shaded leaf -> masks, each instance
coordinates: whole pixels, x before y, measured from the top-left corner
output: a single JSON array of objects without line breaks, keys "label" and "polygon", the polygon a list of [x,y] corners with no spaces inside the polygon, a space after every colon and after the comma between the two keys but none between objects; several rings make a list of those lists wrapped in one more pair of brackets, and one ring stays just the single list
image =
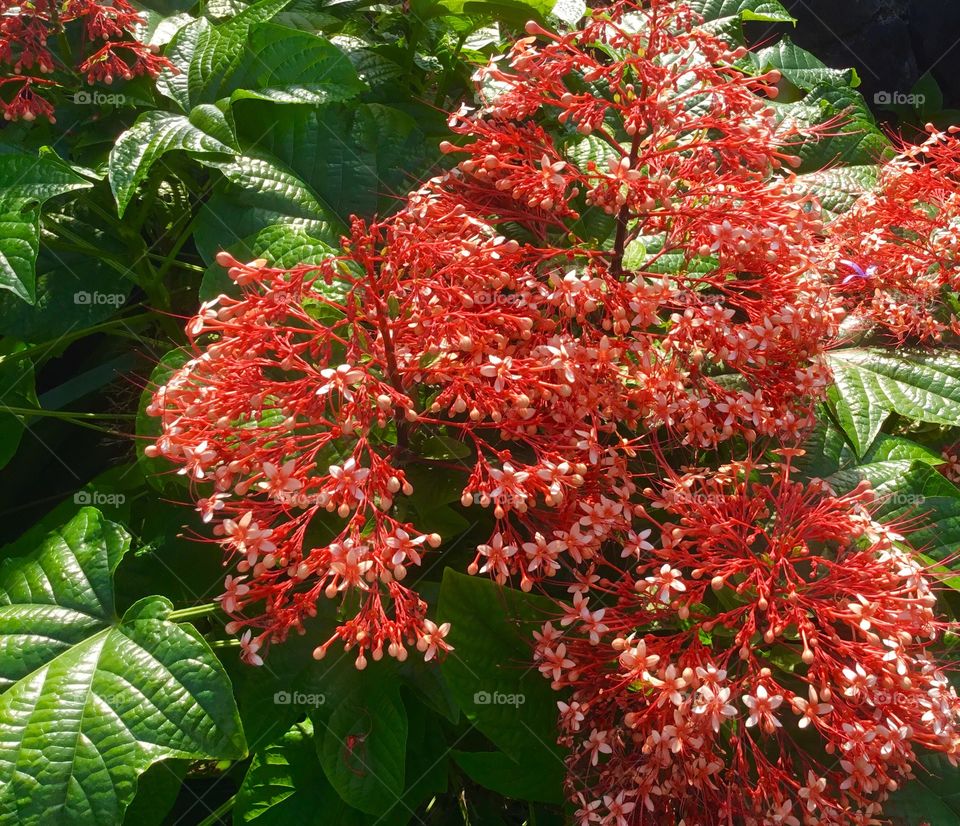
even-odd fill
[{"label": "shaded leaf", "polygon": [[35,300],[35,267],[39,246],[39,223],[41,207],[47,200],[56,196],[92,186],[51,151],[44,151],[37,157],[16,153],[0,153],[0,290],[8,290],[21,299],[31,303]]},{"label": "shaded leaf", "polygon": [[[467,718],[517,765],[512,769],[518,773],[520,765],[528,782],[527,796],[546,802],[557,802],[562,798],[561,787],[563,772],[562,753],[556,745],[557,695],[530,662],[532,632],[558,612],[552,600],[499,586],[487,579],[462,575],[449,568],[444,571],[438,611],[441,621],[452,623],[449,639],[454,649],[442,663],[445,679]],[[478,766],[487,758],[476,758],[474,764]]]}]

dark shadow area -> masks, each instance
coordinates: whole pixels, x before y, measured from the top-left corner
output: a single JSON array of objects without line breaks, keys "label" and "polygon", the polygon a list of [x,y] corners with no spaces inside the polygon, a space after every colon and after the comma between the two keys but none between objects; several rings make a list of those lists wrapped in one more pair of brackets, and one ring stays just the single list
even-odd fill
[{"label": "dark shadow area", "polygon": [[944,109],[960,108],[960,2],[956,0],[781,0],[798,21],[796,26],[780,25],[748,24],[747,33],[751,43],[759,43],[784,34],[834,68],[855,67],[862,80],[861,91],[872,106],[883,103],[883,96],[908,95],[923,74],[930,72],[942,91]]}]

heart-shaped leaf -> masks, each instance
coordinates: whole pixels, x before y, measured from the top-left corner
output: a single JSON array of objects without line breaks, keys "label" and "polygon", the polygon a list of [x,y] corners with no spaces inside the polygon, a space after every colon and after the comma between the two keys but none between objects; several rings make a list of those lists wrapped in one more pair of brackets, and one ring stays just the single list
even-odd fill
[{"label": "heart-shaped leaf", "polygon": [[138,776],[155,762],[167,758],[239,758],[245,753],[245,744],[229,680],[207,644],[192,627],[169,621],[170,602],[154,596],[134,604],[120,620],[114,616],[113,574],[130,543],[124,529],[105,520],[95,508],[84,508],[29,556],[6,561],[0,570],[0,679],[6,691],[0,696],[0,822],[19,825],[116,824],[135,794]]},{"label": "heart-shaped leaf", "polygon": [[895,352],[879,349],[852,348],[833,351],[827,358],[836,381],[831,393],[838,420],[859,455],[863,455],[870,447],[890,413],[894,412],[913,420],[953,426],[960,425],[960,356],[950,353]]}]

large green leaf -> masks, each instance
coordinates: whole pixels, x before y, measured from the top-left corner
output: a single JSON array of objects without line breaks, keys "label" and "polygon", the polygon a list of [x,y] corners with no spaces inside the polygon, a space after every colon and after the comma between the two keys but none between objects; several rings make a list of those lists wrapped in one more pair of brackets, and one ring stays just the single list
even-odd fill
[{"label": "large green leaf", "polygon": [[40,211],[44,202],[55,196],[92,186],[49,150],[36,157],[18,153],[0,152],[0,290],[8,290],[21,299],[31,303],[35,300],[35,266],[39,247]]},{"label": "large green leaf", "polygon": [[828,220],[849,209],[861,195],[876,184],[880,162],[892,152],[890,141],[879,129],[862,96],[854,89],[820,83],[800,101],[772,104],[789,151],[798,157],[797,183],[802,189],[817,196],[824,208],[824,216]]},{"label": "large green leaf", "polygon": [[[236,257],[246,261],[264,257],[271,266],[289,268],[302,264],[316,264],[333,253],[333,247],[297,228],[286,224],[276,224],[267,227],[242,241],[226,246],[227,251]],[[199,290],[199,298],[204,301],[212,299],[221,294],[232,295],[238,293],[238,288],[220,265],[213,262],[204,274]]]},{"label": "large green leaf", "polygon": [[309,218],[303,218],[304,206],[294,198],[285,201],[266,187],[262,190],[245,190],[224,180],[214,188],[213,194],[201,208],[194,232],[194,242],[207,265],[214,263],[216,253],[223,249],[242,249],[246,240],[275,225],[282,225],[327,243],[335,244],[345,230],[344,226],[333,213]]},{"label": "large green leaf", "polygon": [[347,805],[337,794],[326,779],[320,766],[313,739],[313,726],[309,719],[296,724],[277,742],[262,748],[254,757],[237,796],[233,814],[235,824],[254,824],[258,826],[287,826],[292,823],[301,826],[326,826],[331,823],[346,826],[360,826],[367,821],[363,814]]},{"label": "large green leaf", "polygon": [[901,789],[893,793],[884,807],[884,815],[892,819],[893,826],[913,826],[920,823],[926,823],[930,826],[957,826],[960,822],[960,769],[950,763],[944,755],[922,755],[916,779],[910,781]]},{"label": "large green leaf", "polygon": [[911,419],[945,425],[960,425],[960,355],[949,352],[934,353],[857,348],[836,350],[829,354],[828,361],[833,371],[835,384],[830,393],[838,420],[859,455],[864,455],[891,411]]},{"label": "large green leaf", "polygon": [[217,252],[223,249],[242,249],[247,240],[272,226],[281,225],[318,241],[334,243],[346,232],[346,226],[328,204],[323,201],[314,189],[285,164],[265,150],[260,149],[225,160],[216,160],[211,156],[197,158],[201,163],[219,169],[227,179],[203,206],[195,231],[195,244],[207,262],[212,263]]},{"label": "large green leaf", "polygon": [[775,0],[688,0],[684,3],[704,18],[704,29],[719,34],[732,35],[736,37],[742,36],[742,21],[754,21],[796,23],[794,19],[783,5]]},{"label": "large green leaf", "polygon": [[168,621],[171,606],[164,598],[152,597],[134,604],[120,620],[114,616],[113,573],[129,545],[129,535],[92,508],[84,508],[31,555],[6,561],[0,569],[0,679],[6,691],[0,696],[0,822],[14,824],[118,824],[135,792],[139,774],[163,758],[238,758],[246,751],[229,680],[207,644],[192,627]]},{"label": "large green leaf", "polygon": [[108,165],[110,184],[118,205],[118,213],[122,217],[140,182],[146,177],[154,163],[166,153],[175,150],[182,150],[195,153],[222,153],[231,154],[236,150],[195,126],[186,116],[157,111],[142,113],[132,127],[120,136],[110,153]]},{"label": "large green leaf", "polygon": [[[292,172],[345,222],[353,214],[369,217],[395,207],[414,184],[417,174],[439,155],[435,147],[427,146],[422,132],[414,119],[400,110],[380,104],[332,105],[321,107],[282,107],[260,101],[237,103],[238,125],[245,124],[245,138],[255,149],[249,153],[264,158],[268,152],[279,165]],[[262,124],[272,124],[265,135]]]},{"label": "large green leaf", "polygon": [[223,89],[228,79],[242,63],[245,57],[250,29],[257,24],[269,20],[285,7],[291,0],[261,0],[224,23],[215,26],[206,18],[200,18],[180,29],[172,39],[165,53],[177,71],[165,70],[157,79],[157,89],[180,105],[184,112],[188,112],[195,106],[202,103],[212,103],[223,96]]},{"label": "large green leaf", "polygon": [[879,168],[876,164],[853,166],[838,166],[797,176],[796,180],[800,189],[806,193],[816,196],[824,211],[823,216],[825,220],[829,220],[850,209],[861,196],[875,186],[878,178]]},{"label": "large green leaf", "polygon": [[[506,797],[551,802],[557,802],[557,783],[554,773],[518,769],[518,763],[500,751],[482,752],[470,752],[454,750],[452,756],[457,765],[475,782],[486,788]],[[522,765],[527,761],[520,761]]]},{"label": "large green leaf", "polygon": [[[120,279],[115,269],[104,259],[95,259],[81,252],[46,249],[41,247],[36,266],[36,300],[30,305],[10,293],[0,293],[0,334],[31,343],[56,342],[44,355],[54,356],[71,340],[62,338],[104,321],[123,309],[133,285],[130,281]],[[111,296],[111,302],[93,299],[101,296]]]},{"label": "large green leaf", "polygon": [[781,112],[795,107],[798,111],[797,118],[803,136],[803,127],[822,126],[824,133],[812,140],[807,135],[796,151],[802,162],[796,171],[800,174],[819,171],[829,167],[875,165],[894,153],[891,142],[878,127],[874,116],[863,97],[856,89],[820,83],[797,104],[785,104],[778,107]]},{"label": "large green leaf", "polygon": [[440,0],[440,4],[454,14],[476,18],[494,19],[512,25],[522,26],[524,21],[532,16],[544,17],[551,12],[555,4],[555,0]]},{"label": "large green leaf", "polygon": [[373,814],[381,814],[393,807],[404,792],[405,784],[408,719],[399,691],[399,685],[394,674],[381,675],[368,672],[360,674],[350,692],[342,697],[327,720],[323,714],[313,714],[317,732],[317,749],[325,775],[342,799],[355,808]]},{"label": "large green leaf", "polygon": [[284,212],[294,218],[307,219],[316,219],[330,212],[308,185],[281,162],[267,152],[251,150],[248,154],[239,154],[229,159],[202,158],[203,164],[219,169],[232,184],[255,197],[262,206]]},{"label": "large green leaf", "polygon": [[960,490],[926,461],[905,459],[884,459],[843,469],[828,477],[828,481],[839,493],[850,490],[863,480],[869,481],[878,498],[876,508],[877,517],[886,522],[901,523],[900,531],[914,548],[934,560],[951,559],[960,547]]},{"label": "large green leaf", "polygon": [[784,37],[774,45],[760,50],[756,54],[756,60],[762,70],[778,69],[785,78],[801,90],[808,91],[823,83],[835,86],[847,86],[856,88],[861,83],[855,70],[851,68],[843,70],[831,69],[817,58],[792,42],[788,37]]},{"label": "large green leaf", "polygon": [[[450,639],[454,649],[442,664],[445,678],[466,717],[502,751],[527,781],[523,786],[525,796],[546,802],[559,801],[563,772],[562,753],[556,745],[557,695],[530,662],[532,632],[559,611],[551,600],[499,586],[487,579],[462,575],[449,568],[444,571],[438,611],[441,620],[452,624]],[[458,758],[483,777],[490,758]]]},{"label": "large green leaf", "polygon": [[249,98],[261,99],[281,103],[298,103],[321,104],[344,101],[356,96],[365,90],[350,59],[336,46],[315,34],[269,23],[256,26],[251,32],[249,45],[244,54],[244,59],[229,80],[232,99]]},{"label": "large green leaf", "polygon": [[124,817],[124,826],[164,826],[182,788],[184,777],[189,766],[189,760],[166,760],[154,764],[138,778],[137,791],[132,803],[127,807]]}]

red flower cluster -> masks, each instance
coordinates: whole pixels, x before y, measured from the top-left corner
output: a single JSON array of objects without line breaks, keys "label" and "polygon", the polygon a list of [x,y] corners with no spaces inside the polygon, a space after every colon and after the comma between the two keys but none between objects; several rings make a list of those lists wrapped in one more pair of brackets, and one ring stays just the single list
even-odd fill
[{"label": "red flower cluster", "polygon": [[960,127],[951,127],[945,134],[929,126],[930,137],[921,144],[904,146],[900,154],[882,168],[876,189],[861,197],[851,210],[831,224],[828,243],[824,250],[850,313],[899,342],[909,340],[921,342],[940,341],[945,333],[960,334],[960,268],[957,263],[960,246],[960,143],[955,136]]},{"label": "red flower cluster", "polygon": [[[42,95],[42,91],[70,84],[68,79],[78,71],[90,85],[99,80],[109,85],[115,79],[129,80],[140,75],[156,76],[163,68],[172,67],[168,60],[153,53],[148,46],[136,40],[134,30],[144,22],[141,16],[126,0],[110,0],[102,3],[91,0],[35,0],[26,4],[12,0],[0,0],[0,107],[6,120],[33,120],[42,116],[54,123],[52,104]],[[61,34],[78,32],[81,53],[79,57],[52,51],[50,46]]]},{"label": "red flower cluster", "polygon": [[430,654],[445,644],[415,594],[399,583],[441,537],[423,534],[393,504],[413,491],[403,468],[416,461],[415,436],[440,433],[468,447],[461,504],[492,507],[496,525],[469,568],[504,582],[516,576],[524,589],[556,573],[565,559],[577,564],[595,557],[607,538],[630,529],[634,450],[653,431],[700,448],[734,437],[796,436],[811,419],[811,405],[829,378],[817,355],[836,329],[838,311],[812,271],[807,238],[821,228],[817,205],[781,175],[794,135],[781,133],[764,99],[776,76],[750,77],[733,67],[742,52],[695,28],[695,17],[658,0],[643,7],[619,6],[596,15],[581,31],[561,36],[530,26],[531,36],[480,74],[484,109],[451,117],[461,144],[444,143],[444,152],[466,156],[453,170],[426,183],[394,218],[371,226],[355,223],[342,255],[319,266],[283,271],[222,257],[244,298],[220,298],[204,307],[188,328],[196,343],[194,358],[156,393],[151,412],[162,418],[164,433],[151,452],[168,458],[205,491],[199,505],[242,577],[229,579],[223,603],[245,634],[247,659],[315,613],[317,599],[350,594],[357,613],[336,631],[364,665],[367,654],[403,656],[411,643]]},{"label": "red flower cluster", "polygon": [[569,703],[560,703],[562,742],[570,748],[568,781],[580,824],[747,824],[751,826],[875,823],[885,797],[910,775],[920,749],[943,751],[955,762],[960,750],[960,700],[928,649],[947,627],[934,614],[935,599],[927,577],[897,534],[872,519],[867,508],[873,496],[865,484],[840,497],[823,482],[803,483],[791,479],[790,450],[786,460],[770,468],[744,461],[713,471],[674,474],[659,492],[645,491],[651,502],[644,516],[654,533],[642,554],[634,539],[623,548],[628,567],[599,562],[585,574],[558,628],[549,622],[537,636],[540,670],[556,687],[573,689]]}]

